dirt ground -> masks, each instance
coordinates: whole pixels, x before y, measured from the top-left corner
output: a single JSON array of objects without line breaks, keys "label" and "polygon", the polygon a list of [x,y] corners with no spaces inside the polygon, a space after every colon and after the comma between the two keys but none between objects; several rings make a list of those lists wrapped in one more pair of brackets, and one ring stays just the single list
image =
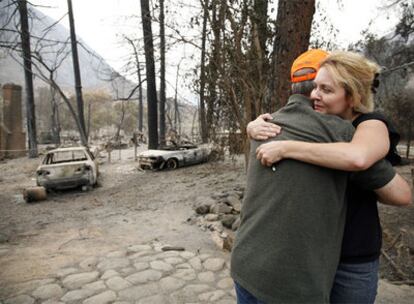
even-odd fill
[{"label": "dirt ground", "polygon": [[[62,268],[75,262],[95,255],[102,252],[108,252],[132,244],[143,243],[157,240],[171,245],[184,247],[192,251],[220,251],[208,235],[195,225],[191,225],[186,221],[194,214],[193,203],[199,196],[209,196],[219,192],[242,188],[245,184],[245,174],[242,156],[235,159],[182,168],[173,171],[153,172],[139,171],[131,150],[122,150],[120,160],[118,151],[113,152],[111,164],[103,157],[100,168],[103,185],[88,192],[73,190],[49,194],[47,201],[28,204],[23,200],[22,193],[23,189],[35,185],[35,170],[40,160],[23,158],[0,162],[0,294],[5,297],[14,292],[17,283],[44,278]],[[414,232],[414,207],[400,208],[381,206],[380,210],[384,231],[384,249],[390,260],[382,258],[381,277],[399,284],[406,283],[414,284],[414,256],[413,247],[409,247],[410,237]],[[411,165],[397,168],[411,182]],[[398,287],[387,288],[397,294],[402,291]],[[414,287],[401,286],[412,291]]]}]

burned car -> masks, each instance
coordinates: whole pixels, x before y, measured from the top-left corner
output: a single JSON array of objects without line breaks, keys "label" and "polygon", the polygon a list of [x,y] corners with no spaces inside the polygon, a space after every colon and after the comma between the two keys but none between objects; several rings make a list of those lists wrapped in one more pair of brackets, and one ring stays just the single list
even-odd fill
[{"label": "burned car", "polygon": [[184,145],[180,146],[175,146],[165,147],[159,150],[149,150],[142,152],[138,155],[139,167],[144,170],[154,170],[171,169],[175,169],[179,167],[191,165],[201,163],[209,160],[211,149],[207,147],[199,147],[192,145]]},{"label": "burned car", "polygon": [[84,190],[88,189],[92,186],[96,185],[98,177],[98,164],[96,158],[96,153],[91,152],[87,147],[72,147],[70,148],[60,148],[49,151],[44,158],[42,164],[37,168],[36,177],[37,185],[45,187],[47,190],[52,189],[64,189],[82,186]]}]

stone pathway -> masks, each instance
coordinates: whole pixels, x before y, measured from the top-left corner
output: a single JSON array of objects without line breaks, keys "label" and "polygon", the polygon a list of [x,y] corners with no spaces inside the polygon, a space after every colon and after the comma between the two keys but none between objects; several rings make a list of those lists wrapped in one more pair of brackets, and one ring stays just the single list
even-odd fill
[{"label": "stone pathway", "polygon": [[28,282],[19,287],[19,293],[8,299],[0,299],[0,303],[11,304],[32,304],[36,303],[53,304],[67,303],[100,304],[110,303],[123,304],[166,304],[203,303],[232,304],[236,302],[232,279],[229,273],[229,262],[222,258],[207,254],[200,254],[187,251],[162,251],[162,244],[145,244],[132,246],[122,250],[111,252],[105,256],[87,259],[75,265],[59,270],[53,278]]}]

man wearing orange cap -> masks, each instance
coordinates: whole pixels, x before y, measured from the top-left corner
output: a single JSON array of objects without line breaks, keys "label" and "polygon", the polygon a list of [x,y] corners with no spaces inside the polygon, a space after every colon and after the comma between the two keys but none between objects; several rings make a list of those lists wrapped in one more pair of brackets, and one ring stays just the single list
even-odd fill
[{"label": "man wearing orange cap", "polygon": [[[334,116],[314,112],[309,95],[313,88],[313,81],[320,63],[328,54],[321,50],[309,50],[296,59],[291,70],[292,89],[293,93],[285,107],[268,117],[283,127],[283,133],[262,142],[252,140],[245,196],[241,212],[241,223],[232,252],[231,263],[231,273],[235,283],[238,304],[281,303],[329,303],[329,297],[339,259],[345,218],[345,192],[348,176],[347,172],[320,167],[293,160],[287,159],[270,168],[262,165],[256,158],[255,151],[261,143],[276,140],[297,140],[315,142],[351,141],[354,130],[351,123]],[[395,172],[387,162],[380,162],[363,173],[355,176],[368,189],[377,189],[383,187],[395,176]]]}]

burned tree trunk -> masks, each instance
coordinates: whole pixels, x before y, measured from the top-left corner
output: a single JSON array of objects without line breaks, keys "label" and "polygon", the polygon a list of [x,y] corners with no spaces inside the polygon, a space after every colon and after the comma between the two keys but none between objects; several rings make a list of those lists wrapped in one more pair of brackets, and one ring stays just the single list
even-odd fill
[{"label": "burned tree trunk", "polygon": [[166,51],[165,44],[165,36],[164,13],[164,0],[160,0],[160,66],[160,98],[159,111],[159,115],[160,123],[159,121],[160,133],[160,144],[165,146],[165,114],[166,92],[165,69],[165,55]]},{"label": "burned tree trunk", "polygon": [[22,50],[24,66],[25,84],[26,92],[26,108],[28,141],[29,149],[29,158],[36,158],[38,153],[37,148],[37,142],[36,125],[35,110],[34,95],[31,50],[29,28],[28,21],[27,4],[27,0],[18,0],[18,7],[20,15],[20,21],[21,29],[20,33]]},{"label": "burned tree trunk", "polygon": [[199,113],[199,121],[201,137],[203,143],[207,143],[208,136],[206,120],[205,103],[205,95],[206,73],[205,69],[206,55],[206,45],[207,29],[208,9],[209,1],[205,0],[203,4],[203,13],[204,11],[203,18],[202,37],[201,56],[200,79],[200,90]]},{"label": "burned tree trunk", "polygon": [[71,0],[67,0],[70,30],[71,43],[72,53],[72,57],[74,69],[75,88],[77,105],[79,124],[80,122],[80,136],[82,145],[87,146],[88,144],[88,135],[86,131],[85,121],[84,114],[84,104],[82,94],[81,76],[80,74],[79,61],[77,47],[77,40],[75,30],[74,19],[73,15],[72,2]]},{"label": "burned tree trunk", "polygon": [[158,146],[158,132],[157,101],[154,58],[153,39],[151,23],[151,17],[149,7],[149,0],[141,0],[141,9],[143,28],[144,40],[144,44],[146,63],[147,87],[148,118],[148,134],[149,140],[148,149],[156,149]]},{"label": "burned tree trunk", "polygon": [[270,112],[275,110],[275,108],[283,106],[287,100],[290,93],[290,68],[295,58],[308,49],[312,21],[315,10],[315,0],[298,1],[284,0],[278,1],[278,9],[276,25],[276,34],[274,40],[272,62],[272,76],[269,81],[270,95]]}]

